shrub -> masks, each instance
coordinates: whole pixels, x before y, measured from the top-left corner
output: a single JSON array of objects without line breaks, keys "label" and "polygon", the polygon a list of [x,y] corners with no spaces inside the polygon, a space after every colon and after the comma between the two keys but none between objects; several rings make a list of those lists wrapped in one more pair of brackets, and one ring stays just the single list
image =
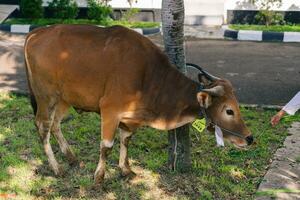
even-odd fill
[{"label": "shrub", "polygon": [[28,18],[34,19],[35,18],[41,18],[43,17],[43,13],[44,11],[42,5],[42,0],[21,0],[20,3],[20,10],[22,14],[23,17]]},{"label": "shrub", "polygon": [[140,9],[136,8],[131,8],[125,12],[122,16],[122,19],[120,20],[129,21],[134,17],[134,16],[140,12]]},{"label": "shrub", "polygon": [[77,17],[79,11],[77,3],[73,0],[54,0],[51,2],[49,2],[49,11],[50,9],[53,13],[53,17],[55,18],[66,19],[73,19]]},{"label": "shrub", "polygon": [[285,24],[284,17],[284,15],[273,10],[270,10],[274,7],[280,7],[282,3],[282,0],[254,0],[254,2],[259,9],[259,11],[255,18],[258,22],[260,24],[265,24],[266,26],[271,25],[280,25]]},{"label": "shrub", "polygon": [[255,19],[256,20],[258,24],[263,24],[267,26],[272,25],[282,25],[286,24],[285,20],[284,19],[284,15],[282,13],[274,12],[276,11],[261,10],[256,14]]},{"label": "shrub", "polygon": [[88,12],[87,14],[89,19],[93,19],[99,21],[103,21],[109,18],[113,11],[111,7],[112,6],[107,5],[107,3],[102,1],[92,0],[88,0]]}]

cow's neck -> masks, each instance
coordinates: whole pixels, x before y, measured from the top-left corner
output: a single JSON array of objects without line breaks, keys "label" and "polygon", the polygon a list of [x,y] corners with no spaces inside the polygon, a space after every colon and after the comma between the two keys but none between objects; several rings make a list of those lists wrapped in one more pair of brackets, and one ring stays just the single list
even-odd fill
[{"label": "cow's neck", "polygon": [[168,70],[164,79],[159,81],[160,89],[154,94],[155,100],[153,108],[156,110],[158,115],[157,120],[152,126],[155,128],[164,129],[171,129],[176,128],[192,121],[200,115],[200,107],[196,97],[198,91],[199,85],[185,76],[177,70],[172,68],[173,69]]}]

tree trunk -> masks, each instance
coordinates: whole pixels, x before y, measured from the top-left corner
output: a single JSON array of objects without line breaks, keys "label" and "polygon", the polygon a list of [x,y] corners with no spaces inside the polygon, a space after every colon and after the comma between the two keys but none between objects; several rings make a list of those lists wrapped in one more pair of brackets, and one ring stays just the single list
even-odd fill
[{"label": "tree trunk", "polygon": [[[182,73],[186,73],[185,59],[184,44],[184,24],[184,0],[162,0],[162,25],[164,42],[165,50],[170,60]],[[168,164],[171,169],[182,172],[189,170],[191,166],[190,151],[189,125],[185,125],[185,126],[169,131],[168,135],[169,143],[169,155]]]}]

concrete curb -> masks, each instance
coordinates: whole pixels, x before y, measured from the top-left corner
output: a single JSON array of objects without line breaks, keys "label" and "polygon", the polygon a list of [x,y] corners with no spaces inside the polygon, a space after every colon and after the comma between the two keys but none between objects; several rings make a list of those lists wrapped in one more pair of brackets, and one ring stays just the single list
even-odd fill
[{"label": "concrete curb", "polygon": [[[32,25],[21,25],[15,24],[11,25],[7,24],[0,24],[0,31],[4,31],[12,33],[17,33],[26,34],[33,30],[34,29],[39,27],[43,27],[44,26]],[[158,28],[135,28],[131,29],[134,30],[139,33],[143,35],[149,35],[159,33],[161,32],[161,28],[157,27]]]},{"label": "concrete curb", "polygon": [[261,108],[265,110],[281,110],[283,107],[284,106],[274,105],[258,104],[245,104],[241,103],[240,105],[241,107],[250,108]]},{"label": "concrete curb", "polygon": [[276,32],[262,31],[242,30],[236,31],[238,30],[225,29],[224,34],[224,38],[229,38],[237,40],[246,41],[268,41],[287,42],[300,42],[300,32]]},{"label": "concrete curb", "polygon": [[275,199],[282,200],[300,200],[300,182],[299,176],[300,164],[297,160],[300,154],[300,122],[294,122],[288,130],[289,135],[286,138],[281,148],[277,149],[272,159],[272,162],[262,181],[259,186],[257,191],[255,200],[271,200]]}]

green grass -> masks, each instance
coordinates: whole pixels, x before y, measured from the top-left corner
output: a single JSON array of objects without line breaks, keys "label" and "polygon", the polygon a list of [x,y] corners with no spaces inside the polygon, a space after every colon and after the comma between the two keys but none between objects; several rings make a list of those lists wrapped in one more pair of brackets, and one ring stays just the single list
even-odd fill
[{"label": "green grass", "polygon": [[129,28],[148,28],[159,27],[159,23],[155,22],[135,22],[112,20],[100,21],[85,19],[66,19],[66,20],[50,18],[33,19],[21,18],[10,18],[3,22],[3,24],[29,24],[43,26],[47,25],[60,24],[87,24],[98,25],[107,26],[120,25],[125,26]]},{"label": "green grass", "polygon": [[300,156],[296,157],[296,162],[299,163],[300,163]]},{"label": "green grass", "polygon": [[292,193],[296,194],[300,193],[300,190],[294,189],[295,190],[291,189],[269,189],[271,190],[267,190],[261,191],[256,193],[257,196],[266,196],[273,197],[275,198],[278,193]]},{"label": "green grass", "polygon": [[268,26],[260,25],[238,25],[232,24],[228,26],[230,27],[229,28],[236,30],[251,30],[264,31],[281,32],[300,32],[300,25],[272,25]]},{"label": "green grass", "polygon": [[[0,93],[0,194],[16,195],[15,199],[134,199],[253,199],[258,185],[260,183],[274,151],[281,146],[287,134],[286,129],[292,121],[300,119],[299,115],[291,119],[285,118],[286,123],[282,123],[275,128],[270,127],[269,119],[276,111],[269,111],[241,108],[244,117],[256,139],[256,144],[246,151],[237,149],[227,143],[225,148],[216,148],[215,139],[212,134],[198,133],[191,129],[192,160],[193,166],[191,172],[184,174],[169,171],[167,164],[167,133],[149,128],[140,128],[133,137],[129,147],[130,163],[137,175],[133,180],[119,177],[118,162],[119,144],[117,139],[108,161],[106,177],[102,188],[93,188],[93,176],[99,157],[99,115],[91,113],[84,113],[80,115],[71,110],[62,126],[64,135],[72,146],[81,164],[74,167],[68,166],[64,156],[60,152],[56,141],[52,138],[51,142],[57,158],[66,170],[64,177],[55,177],[49,167],[33,121],[32,112],[28,98],[10,94]],[[199,142],[195,134],[200,138]]]}]

